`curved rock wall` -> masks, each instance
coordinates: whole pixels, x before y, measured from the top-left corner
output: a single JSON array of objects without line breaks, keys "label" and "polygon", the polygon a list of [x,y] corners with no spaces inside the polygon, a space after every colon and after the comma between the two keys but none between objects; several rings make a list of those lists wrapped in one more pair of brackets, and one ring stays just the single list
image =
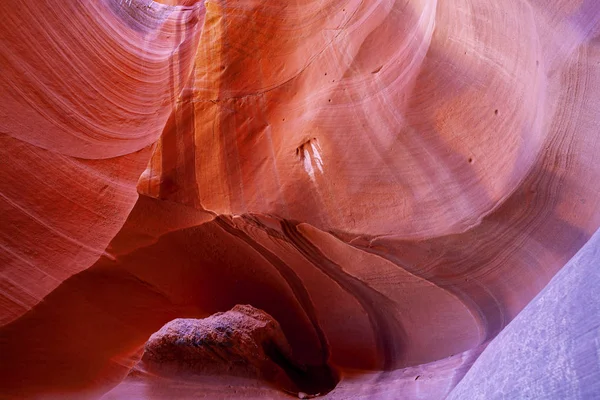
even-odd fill
[{"label": "curved rock wall", "polygon": [[[450,392],[490,340],[500,333],[600,227],[599,107],[600,78],[600,6],[593,0],[506,0],[500,3],[481,0],[345,0],[274,2],[255,0],[186,1],[167,4],[137,0],[99,0],[88,2],[2,1],[0,97],[0,263],[0,389],[15,398],[51,395],[98,397],[119,383],[137,361],[137,353],[151,334],[173,318],[203,318],[245,303],[265,311],[278,321],[299,363],[311,366],[332,365],[343,379],[331,398],[386,398],[401,389],[406,398],[441,398]],[[285,396],[259,381],[234,388],[222,377],[190,387],[157,383],[164,398],[191,396],[204,385],[214,393],[238,397]],[[149,397],[147,377],[131,384],[127,379],[109,395]]]}]

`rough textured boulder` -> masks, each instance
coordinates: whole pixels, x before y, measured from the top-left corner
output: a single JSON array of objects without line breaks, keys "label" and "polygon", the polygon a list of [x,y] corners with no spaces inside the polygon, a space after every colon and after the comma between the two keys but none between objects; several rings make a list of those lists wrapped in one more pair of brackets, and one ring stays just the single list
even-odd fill
[{"label": "rough textured boulder", "polygon": [[295,363],[291,349],[278,323],[269,315],[248,305],[236,305],[232,310],[203,319],[176,319],[166,324],[146,342],[141,360],[134,370],[139,375],[139,369],[171,377],[180,377],[184,376],[193,381],[199,375],[216,376],[214,375],[237,376],[264,380],[289,393],[299,393],[300,397],[312,394],[324,394],[333,388],[337,382],[333,374],[325,364],[320,369],[321,374],[317,376],[302,365]]},{"label": "rough textured boulder", "polygon": [[279,354],[286,359],[291,359],[291,350],[277,322],[267,314],[250,306],[235,306],[232,310],[225,313],[218,313],[205,319],[176,319],[168,323],[150,337],[146,343],[141,361],[146,368],[154,370],[169,369],[188,371],[192,373],[212,375],[225,374],[235,375],[239,374],[260,377],[264,375],[274,376],[282,373],[269,354]]},{"label": "rough textured boulder", "polygon": [[[189,382],[156,375],[130,376],[145,341],[166,323],[177,318],[203,319],[245,303],[264,311],[279,323],[297,364],[323,378],[331,365],[342,380],[327,398],[445,398],[484,350],[487,354],[455,393],[472,394],[501,347],[492,342],[509,325],[600,227],[600,106],[600,3],[594,0],[297,0],[293,1],[235,0],[180,1],[104,0],[89,1],[7,0],[0,3],[0,393],[7,398],[196,398],[257,398],[289,396],[266,380],[220,375]],[[594,369],[567,397],[588,396],[599,373]],[[552,380],[538,363],[520,384],[539,378],[552,397]],[[565,335],[531,337],[541,349],[570,340]],[[524,334],[540,322],[526,311],[515,329]],[[598,349],[597,338],[587,334],[585,349]]]}]

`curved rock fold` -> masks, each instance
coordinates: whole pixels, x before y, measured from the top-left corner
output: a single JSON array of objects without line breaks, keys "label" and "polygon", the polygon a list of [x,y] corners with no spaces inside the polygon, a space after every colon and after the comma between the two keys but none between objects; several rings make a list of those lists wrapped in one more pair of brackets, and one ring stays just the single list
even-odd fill
[{"label": "curved rock fold", "polygon": [[[0,6],[0,398],[148,399],[325,397],[331,399],[432,399],[472,397],[484,392],[487,400],[518,397],[585,399],[600,395],[593,353],[599,351],[597,300],[590,295],[597,252],[596,232],[600,227],[600,124],[600,3],[593,0],[373,0],[305,0],[274,2],[259,0],[98,0],[90,1],[4,0]],[[508,388],[516,364],[527,370]],[[539,316],[564,321],[548,328]],[[514,343],[516,336],[527,341],[527,349]],[[565,293],[564,302],[555,304],[558,292]],[[580,306],[590,310],[585,317],[575,310]]]}]

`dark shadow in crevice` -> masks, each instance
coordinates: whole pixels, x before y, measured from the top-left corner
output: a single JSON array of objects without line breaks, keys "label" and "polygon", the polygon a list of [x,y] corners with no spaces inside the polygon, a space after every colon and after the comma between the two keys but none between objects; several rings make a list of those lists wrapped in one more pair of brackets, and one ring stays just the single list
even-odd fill
[{"label": "dark shadow in crevice", "polygon": [[332,367],[326,364],[320,365],[299,365],[288,359],[272,341],[263,346],[266,355],[283,370],[296,387],[298,393],[304,393],[312,397],[326,394],[333,390],[339,382],[339,376]]}]

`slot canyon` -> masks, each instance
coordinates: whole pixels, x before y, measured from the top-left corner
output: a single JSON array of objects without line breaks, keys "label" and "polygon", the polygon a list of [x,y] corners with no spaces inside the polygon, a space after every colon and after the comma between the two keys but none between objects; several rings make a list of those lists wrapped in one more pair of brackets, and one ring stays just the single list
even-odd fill
[{"label": "slot canyon", "polygon": [[0,399],[142,399],[370,399],[437,400],[600,399],[600,2],[596,0],[115,0],[1,0],[0,17]]}]

